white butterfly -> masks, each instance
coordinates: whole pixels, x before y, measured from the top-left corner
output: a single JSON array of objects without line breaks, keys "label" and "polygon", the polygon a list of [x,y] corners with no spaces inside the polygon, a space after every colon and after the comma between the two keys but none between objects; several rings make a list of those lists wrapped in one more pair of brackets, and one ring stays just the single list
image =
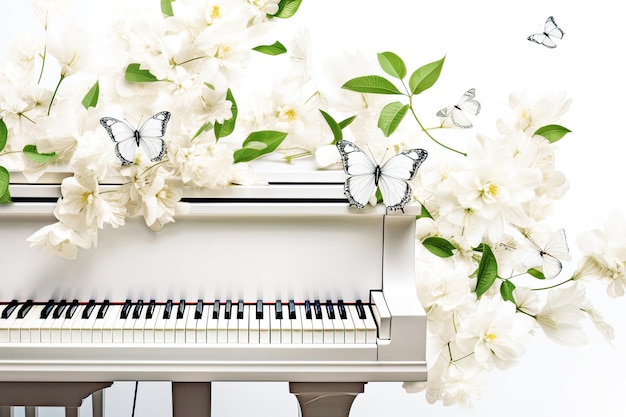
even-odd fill
[{"label": "white butterfly", "polygon": [[555,22],[553,17],[551,16],[547,18],[544,27],[544,31],[541,33],[536,33],[528,36],[528,40],[544,46],[550,48],[556,48],[556,44],[553,39],[562,39],[564,35],[563,30],[558,27]]},{"label": "white butterfly", "polygon": [[475,96],[475,89],[473,88],[466,91],[456,105],[446,107],[438,111],[436,115],[443,118],[449,118],[456,127],[463,128],[472,128],[472,124],[464,113],[465,112],[474,116],[479,114],[481,107],[480,103],[476,100],[474,100]]},{"label": "white butterfly", "polygon": [[342,160],[345,173],[351,176],[345,181],[344,193],[352,207],[363,208],[373,195],[378,187],[382,195],[383,201],[387,208],[391,210],[402,210],[411,198],[411,188],[408,181],[414,178],[419,167],[428,155],[424,149],[413,149],[404,151],[392,157],[381,166],[377,164],[364,152],[352,142],[345,140],[341,140],[337,144]]},{"label": "white butterfly", "polygon": [[564,229],[559,229],[549,238],[543,249],[529,237],[528,238],[534,248],[524,249],[520,251],[520,260],[523,267],[528,269],[541,266],[543,274],[546,279],[550,279],[554,278],[561,272],[562,268],[561,260],[568,260],[570,257]]},{"label": "white butterfly", "polygon": [[171,115],[169,111],[162,111],[157,113],[144,122],[142,126],[137,130],[125,122],[111,117],[104,117],[100,119],[100,124],[105,128],[113,142],[115,142],[115,152],[117,156],[121,161],[123,165],[129,165],[134,163],[138,149],[141,148],[144,153],[152,162],[156,162],[162,159],[167,152],[165,143],[162,137],[165,133],[166,127]]}]

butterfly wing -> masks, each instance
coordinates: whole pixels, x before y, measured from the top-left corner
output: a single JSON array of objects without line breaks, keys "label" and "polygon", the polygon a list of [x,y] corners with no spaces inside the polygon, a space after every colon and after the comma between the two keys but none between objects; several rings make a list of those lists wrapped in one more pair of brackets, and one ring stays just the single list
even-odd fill
[{"label": "butterfly wing", "polygon": [[150,118],[143,124],[139,130],[139,142],[142,149],[149,159],[153,162],[161,160],[167,151],[163,137],[165,133],[166,127],[171,115],[169,111],[161,111]]},{"label": "butterfly wing", "polygon": [[553,17],[551,15],[546,21],[544,28],[544,33],[545,33],[551,38],[562,39],[564,34],[563,30],[558,27],[555,22]]},{"label": "butterfly wing", "polygon": [[476,115],[480,112],[481,106],[477,100],[474,100],[475,96],[475,89],[472,88],[465,92],[459,101],[456,106],[450,106],[442,109],[437,112],[437,117],[449,118],[450,120],[456,127],[465,129],[473,127],[473,126],[465,113]]},{"label": "butterfly wing", "polygon": [[548,253],[543,252],[542,257],[542,270],[543,274],[546,279],[552,279],[559,275],[562,269],[562,264],[560,260]]},{"label": "butterfly wing", "polygon": [[408,182],[414,178],[419,167],[427,156],[427,152],[422,149],[412,149],[400,153],[389,159],[381,168],[380,177],[378,183],[384,202],[388,209],[393,210],[403,210],[404,206],[411,200],[411,188]]},{"label": "butterfly wing", "polygon": [[377,166],[360,148],[351,142],[344,140],[337,142],[337,147],[340,153],[345,173],[351,176],[347,178],[344,187],[344,193],[348,199],[350,206],[361,209],[366,205],[376,189],[376,181],[375,174]]},{"label": "butterfly wing", "polygon": [[121,161],[123,165],[128,165],[134,163],[138,146],[135,139],[135,130],[125,122],[111,117],[104,117],[100,119],[101,126],[103,126],[109,135],[112,141],[116,143],[115,148],[116,155]]}]

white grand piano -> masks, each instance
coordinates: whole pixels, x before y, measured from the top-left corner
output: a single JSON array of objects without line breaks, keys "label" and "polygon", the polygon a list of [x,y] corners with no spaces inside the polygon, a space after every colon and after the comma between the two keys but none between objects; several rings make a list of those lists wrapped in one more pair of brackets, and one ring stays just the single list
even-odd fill
[{"label": "white grand piano", "polygon": [[118,380],[172,381],[174,417],[210,416],[210,381],[288,381],[305,417],[347,417],[353,400],[368,381],[425,381],[426,318],[415,291],[414,242],[415,209],[408,205],[403,212],[387,213],[383,204],[361,210],[350,208],[342,192],[346,175],[341,171],[318,171],[305,167],[295,172],[294,165],[268,164],[260,169],[269,181],[269,186],[237,186],[218,191],[188,190],[185,195],[191,211],[157,233],[148,229],[141,218],[133,218],[124,227],[100,231],[97,250],[79,252],[77,261],[46,257],[42,251],[31,249],[25,239],[39,228],[55,221],[52,212],[60,191],[61,172],[48,172],[36,183],[28,183],[17,173],[12,173],[10,191],[16,203],[0,207],[0,416],[10,415],[10,406],[27,406],[27,414],[36,406],[66,406],[66,415],[76,415],[82,400],[94,392],[94,416],[101,415],[101,390]]}]

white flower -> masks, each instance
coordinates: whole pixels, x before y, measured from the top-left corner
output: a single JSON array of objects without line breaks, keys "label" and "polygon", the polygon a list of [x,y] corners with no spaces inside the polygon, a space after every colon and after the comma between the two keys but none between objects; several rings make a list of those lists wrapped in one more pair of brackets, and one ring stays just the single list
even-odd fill
[{"label": "white flower", "polygon": [[591,280],[596,279],[607,284],[607,294],[612,297],[620,297],[624,295],[626,287],[626,223],[622,213],[612,212],[609,217],[603,230],[598,229],[581,234],[577,240],[583,256],[578,267],[578,271],[574,274],[575,279]]},{"label": "white flower", "polygon": [[470,317],[464,317],[460,324],[457,336],[457,342],[461,348],[473,349],[477,361],[488,365],[492,363],[501,368],[507,368],[525,352],[524,343],[532,326],[532,322],[522,315],[516,313],[516,307],[513,303],[503,300],[497,296],[491,299],[483,295],[478,303],[476,312]]},{"label": "white flower", "polygon": [[157,168],[152,175],[140,175],[136,177],[131,190],[131,196],[139,204],[137,214],[143,215],[146,225],[155,231],[161,230],[166,223],[174,222],[174,217],[177,212],[178,204],[183,195],[182,184],[176,184],[173,182],[166,182],[166,177],[160,168]]},{"label": "white flower", "polygon": [[612,343],[615,338],[614,328],[606,322],[601,312],[594,308],[588,300],[586,300],[586,304],[582,305],[582,310],[587,313],[592,322],[608,343]]},{"label": "white flower", "polygon": [[248,0],[249,3],[256,8],[262,13],[272,15],[278,12],[279,8],[278,4],[281,0]]},{"label": "white flower", "polygon": [[539,313],[535,314],[535,319],[548,338],[560,344],[575,346],[580,346],[584,345],[589,341],[582,327],[581,321],[584,317],[581,307],[585,304],[584,293],[584,288],[575,283],[564,288],[551,289],[546,298],[545,304]]},{"label": "white flower", "polygon": [[95,243],[96,233],[91,230],[87,230],[79,232],[61,222],[58,222],[41,228],[26,239],[33,248],[43,247],[47,256],[58,255],[68,259],[75,259],[79,248],[88,249]]},{"label": "white flower", "polygon": [[60,73],[62,78],[66,77],[81,71],[97,71],[102,69],[97,67],[97,62],[94,60],[97,49],[88,32],[81,27],[78,23],[68,18],[60,18],[50,22],[47,34],[46,46],[48,54],[56,59],[61,68]]}]

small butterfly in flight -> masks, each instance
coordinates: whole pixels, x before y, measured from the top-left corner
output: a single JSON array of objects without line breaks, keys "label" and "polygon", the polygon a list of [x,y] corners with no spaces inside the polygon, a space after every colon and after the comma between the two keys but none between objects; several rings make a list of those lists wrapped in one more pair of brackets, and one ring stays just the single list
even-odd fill
[{"label": "small butterfly in flight", "polygon": [[100,123],[106,130],[112,140],[115,144],[115,153],[122,163],[122,165],[130,165],[134,163],[139,148],[141,148],[144,154],[153,162],[160,161],[165,155],[167,151],[163,137],[165,133],[166,127],[171,115],[169,111],[162,111],[157,113],[144,122],[138,130],[131,126],[126,122],[110,117],[104,117],[100,119]]},{"label": "small butterfly in flight", "polygon": [[556,48],[557,45],[554,40],[563,38],[564,34],[563,30],[559,28],[555,22],[553,17],[551,16],[547,18],[545,23],[543,33],[536,33],[528,36],[528,40],[544,46],[548,48]]},{"label": "small butterfly in flight", "polygon": [[[474,125],[469,120],[465,113],[467,113],[474,116],[479,114],[481,107],[480,103],[475,98],[475,89],[473,88],[465,92],[456,105],[446,107],[438,111],[436,115],[439,117],[450,120],[456,127],[465,129],[470,128]],[[442,121],[445,125],[446,120]]]},{"label": "small butterfly in flight", "polygon": [[523,267],[528,269],[540,266],[543,274],[546,279],[553,279],[561,272],[562,268],[561,260],[568,260],[570,257],[564,229],[559,229],[549,238],[545,246],[542,248],[533,240],[527,236],[533,247],[520,250],[519,258]]},{"label": "small butterfly in flight", "polygon": [[377,188],[380,190],[384,204],[390,211],[399,210],[404,211],[404,206],[411,200],[411,188],[408,182],[414,178],[419,167],[428,155],[424,149],[413,149],[404,151],[392,157],[383,164],[379,165],[356,145],[348,140],[341,140],[336,145],[340,153],[345,173],[349,175],[344,186],[344,193],[348,199],[350,206],[362,209],[374,194]]}]

